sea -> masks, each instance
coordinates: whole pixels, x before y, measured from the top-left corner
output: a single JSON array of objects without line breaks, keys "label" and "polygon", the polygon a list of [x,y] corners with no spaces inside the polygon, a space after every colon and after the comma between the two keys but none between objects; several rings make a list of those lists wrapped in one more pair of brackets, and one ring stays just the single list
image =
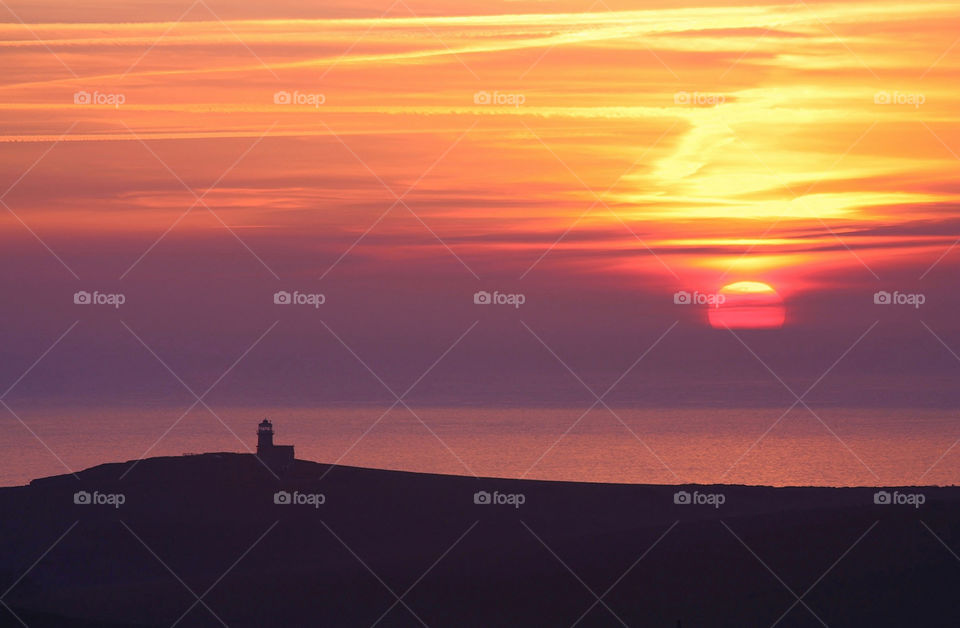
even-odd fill
[{"label": "sea", "polygon": [[933,409],[824,408],[661,408],[611,407],[520,408],[377,406],[316,408],[294,407],[199,407],[181,407],[29,407],[0,412],[0,486],[23,485],[36,478],[73,472],[101,464],[150,457],[225,451],[244,452],[255,450],[257,423],[267,417],[274,423],[275,443],[295,445],[297,458],[334,464],[439,474],[584,482],[647,484],[735,484],[781,486],[879,486],[954,485],[960,483],[960,420],[949,411]]}]

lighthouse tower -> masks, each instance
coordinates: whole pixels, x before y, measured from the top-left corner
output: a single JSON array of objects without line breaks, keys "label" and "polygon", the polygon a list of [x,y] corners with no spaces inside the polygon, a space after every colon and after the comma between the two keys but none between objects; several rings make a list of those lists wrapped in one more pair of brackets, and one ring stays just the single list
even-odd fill
[{"label": "lighthouse tower", "polygon": [[294,446],[290,445],[275,445],[273,425],[268,419],[264,419],[258,426],[257,434],[258,438],[256,456],[276,473],[281,473],[290,469],[293,465],[295,459]]},{"label": "lighthouse tower", "polygon": [[257,454],[266,454],[273,450],[273,439],[274,433],[272,423],[267,419],[265,419],[259,424],[257,432],[258,437],[257,450]]}]

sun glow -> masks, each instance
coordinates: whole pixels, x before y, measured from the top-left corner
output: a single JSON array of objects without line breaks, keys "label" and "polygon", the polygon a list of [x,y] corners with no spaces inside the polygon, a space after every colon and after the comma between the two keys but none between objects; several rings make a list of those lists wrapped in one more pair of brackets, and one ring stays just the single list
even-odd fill
[{"label": "sun glow", "polygon": [[[165,8],[110,0],[81,11],[65,0],[9,0],[23,23],[0,23],[0,48],[7,59],[0,95],[0,179],[17,184],[0,216],[0,230],[65,234],[113,231],[135,242],[151,242],[169,229],[195,237],[228,223],[261,258],[306,233],[339,234],[362,245],[346,257],[368,269],[399,259],[433,269],[432,255],[477,274],[630,274],[620,288],[640,275],[654,291],[671,275],[687,286],[716,286],[722,276],[768,278],[724,286],[726,304],[710,314],[720,324],[776,327],[784,307],[775,285],[789,297],[802,288],[917,260],[925,269],[954,241],[960,206],[955,157],[960,141],[954,83],[960,64],[953,25],[957,2],[831,2],[677,7],[662,1],[622,3],[588,12],[574,0],[558,0],[542,13],[521,12],[532,3],[492,4],[468,0],[426,0],[416,16],[400,7],[374,18],[365,10],[312,8],[269,20],[240,1],[231,15],[214,16],[198,5],[176,23]],[[338,260],[346,247],[334,235],[302,246],[319,259]],[[197,211],[180,220],[194,199],[181,183],[198,193],[217,182],[204,201],[221,221]],[[85,105],[75,98],[85,92],[124,96],[121,106]],[[275,97],[282,91],[323,98],[321,106],[301,106]],[[384,215],[383,199],[408,190],[403,205]],[[748,316],[741,299],[773,299]],[[24,170],[49,149],[49,155],[20,182]],[[506,106],[488,98],[496,93],[520,104]],[[903,46],[905,24],[916,37]],[[51,22],[44,6],[60,6]]]},{"label": "sun glow", "polygon": [[770,293],[775,293],[775,290],[769,285],[765,283],[756,281],[740,281],[724,286],[721,290],[721,294],[747,294]]},{"label": "sun glow", "polygon": [[711,325],[716,328],[743,329],[769,329],[782,327],[786,317],[786,309],[782,297],[767,283],[756,281],[739,281],[727,285],[720,289],[719,293],[722,297],[715,308],[709,308],[708,319]]}]

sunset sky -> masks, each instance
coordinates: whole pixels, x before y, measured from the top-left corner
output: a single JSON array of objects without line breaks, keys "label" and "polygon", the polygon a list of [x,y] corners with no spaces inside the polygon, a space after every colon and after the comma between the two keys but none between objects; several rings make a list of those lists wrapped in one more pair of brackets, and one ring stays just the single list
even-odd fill
[{"label": "sunset sky", "polygon": [[[215,391],[229,402],[279,404],[382,402],[385,391],[369,369],[400,393],[442,355],[443,361],[412,394],[423,403],[550,404],[592,401],[570,371],[601,392],[656,344],[611,396],[625,403],[752,405],[793,401],[778,377],[800,393],[843,357],[813,393],[825,403],[954,406],[959,399],[960,327],[957,323],[960,132],[958,10],[956,2],[818,2],[735,4],[730,0],[667,2],[408,1],[315,3],[173,2],[0,1],[0,275],[4,389],[16,383],[9,397],[99,404],[180,402],[185,391],[158,359],[200,393],[267,334]],[[709,306],[675,304],[675,292],[713,294],[739,281],[773,293],[782,317],[708,316]],[[125,294],[122,307],[77,307],[71,297],[78,290]],[[274,306],[277,290],[325,294],[321,308]],[[522,307],[474,305],[477,290],[526,295]],[[876,291],[925,295],[922,306],[873,303]],[[17,378],[66,332],[51,353],[26,378]],[[735,337],[723,324],[747,321]]]}]

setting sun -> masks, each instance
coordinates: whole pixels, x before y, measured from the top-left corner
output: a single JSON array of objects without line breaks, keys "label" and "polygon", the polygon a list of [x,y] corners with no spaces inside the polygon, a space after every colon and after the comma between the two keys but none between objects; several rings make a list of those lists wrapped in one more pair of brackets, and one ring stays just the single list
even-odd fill
[{"label": "setting sun", "polygon": [[778,328],[783,326],[786,314],[783,298],[768,284],[756,281],[739,281],[725,286],[718,292],[722,298],[718,299],[717,306],[709,309],[708,318],[711,325],[716,328],[743,329],[761,329]]},{"label": "setting sun", "polygon": [[886,627],[960,625],[955,557],[960,550],[960,178],[960,0],[100,0],[0,0],[0,564],[0,626],[288,626],[465,625],[769,626],[805,623]]}]

